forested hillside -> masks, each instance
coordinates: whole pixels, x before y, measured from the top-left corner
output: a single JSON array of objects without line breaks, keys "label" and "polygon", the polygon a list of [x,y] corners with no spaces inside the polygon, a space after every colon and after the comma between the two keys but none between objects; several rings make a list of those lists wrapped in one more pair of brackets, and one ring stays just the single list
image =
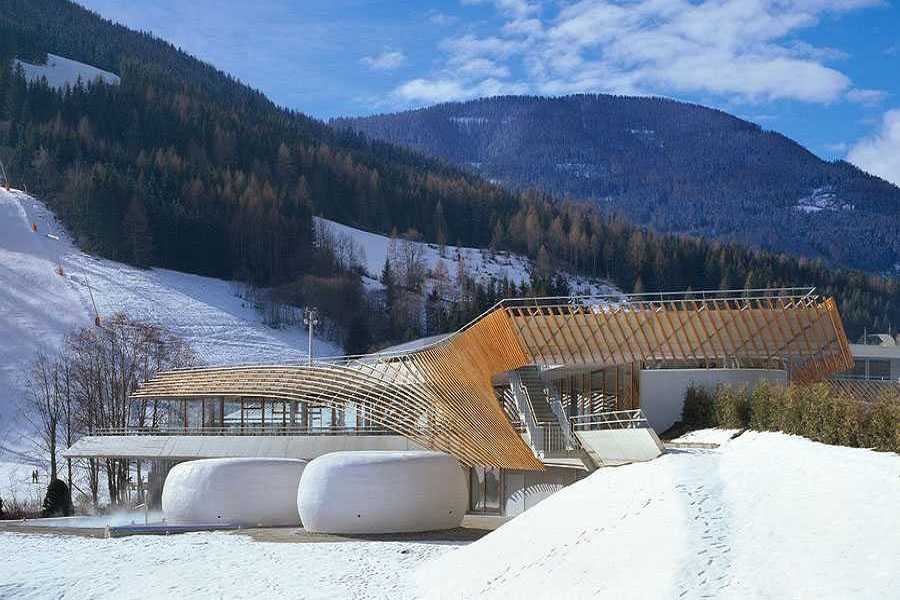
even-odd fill
[{"label": "forested hillside", "polygon": [[[65,0],[0,0],[0,152],[14,185],[25,186],[50,204],[85,250],[130,263],[240,279],[279,291],[279,297],[300,305],[308,301],[333,308],[333,317],[349,338],[344,347],[351,352],[432,332],[421,316],[395,309],[402,293],[421,294],[419,279],[398,276],[399,265],[385,265],[386,292],[366,293],[357,271],[330,247],[317,243],[311,218],[316,215],[367,230],[436,242],[511,250],[536,260],[531,285],[464,283],[460,297],[445,300],[454,317],[440,321],[446,328],[460,324],[503,295],[566,293],[554,274],[561,266],[587,275],[608,278],[627,291],[811,284],[838,297],[850,334],[900,322],[900,293],[894,281],[826,268],[824,264],[690,237],[654,234],[586,203],[558,201],[545,194],[508,191],[474,174],[387,143],[368,141],[363,135],[332,128],[305,115],[277,107],[261,94],[158,39],[113,24]],[[29,82],[13,58],[38,62],[47,52],[95,66],[122,77],[118,85],[87,83],[55,90],[42,81]]]},{"label": "forested hillside", "polygon": [[847,163],[823,161],[791,139],[720,111],[666,99],[589,95],[578,95],[559,98],[501,97],[446,104],[403,113],[337,121],[338,126],[347,126],[388,142],[401,144],[462,166],[516,190],[537,186],[558,196],[592,199],[605,209],[622,212],[632,220],[661,232],[688,233],[738,242],[772,250],[825,259],[828,263],[880,273],[892,271],[900,260],[900,189]]}]

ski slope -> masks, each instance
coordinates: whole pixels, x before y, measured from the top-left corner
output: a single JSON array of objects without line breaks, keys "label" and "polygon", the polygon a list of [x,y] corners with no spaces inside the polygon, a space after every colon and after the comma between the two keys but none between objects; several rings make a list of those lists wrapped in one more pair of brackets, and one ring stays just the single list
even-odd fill
[{"label": "ski slope", "polygon": [[[92,295],[101,318],[122,311],[134,318],[166,327],[186,340],[205,363],[210,365],[273,362],[301,362],[307,359],[307,335],[303,329],[273,329],[265,325],[256,309],[236,295],[236,286],[227,281],[161,269],[142,270],[112,261],[92,257],[78,250],[47,208],[37,200],[19,191],[7,192],[0,188],[0,445],[14,444],[8,435],[16,420],[15,408],[24,390],[23,374],[37,351],[51,352],[61,347],[66,334],[77,328],[93,325]],[[331,356],[343,352],[338,345],[314,338],[314,355]],[[56,272],[57,264],[62,266],[64,277]]]},{"label": "ski slope", "polygon": [[73,86],[80,80],[85,84],[99,80],[107,84],[116,85],[120,83],[119,76],[90,65],[48,53],[46,65],[40,65],[28,63],[21,60],[16,60],[22,67],[26,77],[30,81],[36,81],[45,78],[50,87],[60,89]]},{"label": "ski slope", "polygon": [[687,599],[806,598],[843,600],[849,598],[897,598],[900,580],[900,455],[832,446],[778,433],[747,432],[714,450],[672,450],[654,461],[601,470],[547,499],[479,541],[426,563],[416,575],[423,598],[657,598]]}]

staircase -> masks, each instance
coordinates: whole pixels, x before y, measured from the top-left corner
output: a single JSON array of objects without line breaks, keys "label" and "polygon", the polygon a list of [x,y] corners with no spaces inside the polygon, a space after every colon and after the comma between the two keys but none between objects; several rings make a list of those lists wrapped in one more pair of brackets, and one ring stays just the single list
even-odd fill
[{"label": "staircase", "polygon": [[571,429],[557,390],[542,378],[539,367],[525,367],[510,373],[510,386],[520,412],[520,421],[526,424],[529,442],[536,455],[542,458],[568,456],[579,450],[579,444]]},{"label": "staircase", "polygon": [[535,367],[527,367],[518,370],[522,382],[530,401],[535,421],[539,424],[556,423],[557,419],[548,401],[547,387],[540,375],[539,369]]}]

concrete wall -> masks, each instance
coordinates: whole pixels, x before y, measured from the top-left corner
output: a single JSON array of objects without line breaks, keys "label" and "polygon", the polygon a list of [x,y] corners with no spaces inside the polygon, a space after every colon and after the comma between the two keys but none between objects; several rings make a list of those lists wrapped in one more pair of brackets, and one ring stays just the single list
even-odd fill
[{"label": "concrete wall", "polygon": [[554,493],[571,484],[588,473],[580,470],[556,467],[547,467],[544,472],[511,470],[504,470],[504,487],[503,516],[515,516],[534,506]]},{"label": "concrete wall", "polygon": [[680,420],[685,394],[690,385],[694,384],[714,391],[718,384],[745,385],[752,387],[761,380],[768,380],[782,383],[786,383],[786,372],[779,370],[749,369],[661,369],[657,370],[641,370],[640,375],[640,401],[641,407],[651,426],[659,433],[666,431],[676,422]]}]

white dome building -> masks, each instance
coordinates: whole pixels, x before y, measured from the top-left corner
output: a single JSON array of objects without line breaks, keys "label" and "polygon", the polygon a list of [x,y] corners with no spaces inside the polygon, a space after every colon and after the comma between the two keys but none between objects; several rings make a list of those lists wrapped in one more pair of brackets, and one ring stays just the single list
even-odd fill
[{"label": "white dome building", "polygon": [[299,522],[296,499],[301,476],[307,463],[303,460],[279,458],[222,458],[198,460],[181,463],[172,468],[165,481],[162,496],[162,509],[167,522],[174,524],[205,525],[278,526],[297,526]]},{"label": "white dome building", "polygon": [[429,531],[455,528],[460,526],[467,507],[467,487],[465,474],[456,459],[444,453],[421,451],[358,451],[332,453],[313,459],[304,471],[297,495],[297,506],[304,528],[309,532],[356,534],[374,534]]}]

